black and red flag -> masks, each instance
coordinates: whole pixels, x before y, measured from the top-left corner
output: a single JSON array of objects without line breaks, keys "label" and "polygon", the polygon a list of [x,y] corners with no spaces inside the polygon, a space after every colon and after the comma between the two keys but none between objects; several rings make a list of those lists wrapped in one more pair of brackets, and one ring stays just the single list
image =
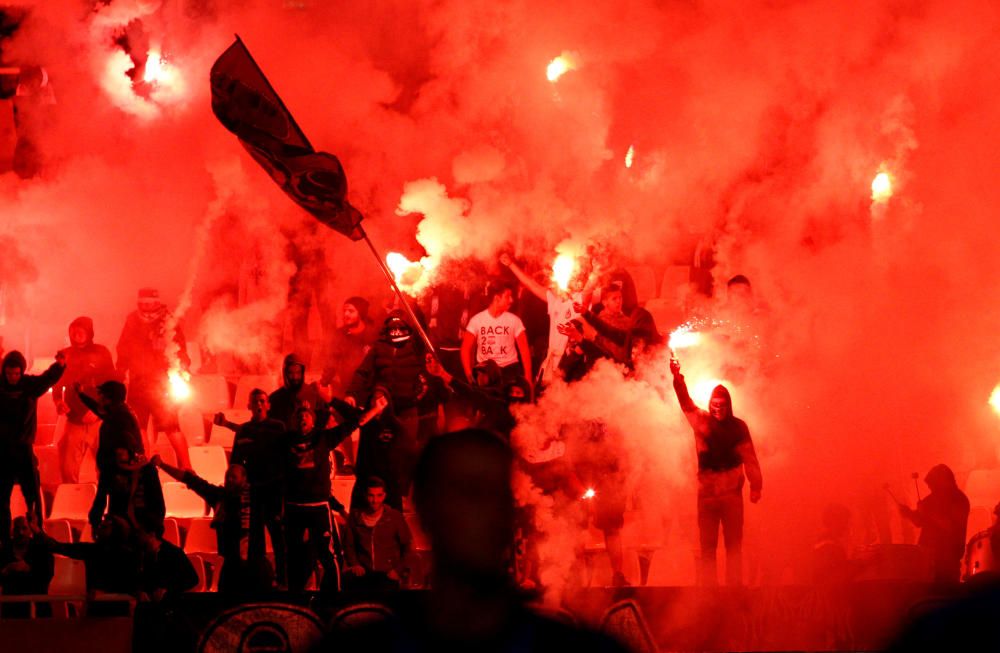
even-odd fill
[{"label": "black and red flag", "polygon": [[347,182],[345,173],[337,157],[328,153],[315,151],[239,37],[212,65],[210,77],[213,112],[225,128],[237,136],[242,144],[292,200],[328,226],[353,240],[363,239],[362,214],[346,200]]}]

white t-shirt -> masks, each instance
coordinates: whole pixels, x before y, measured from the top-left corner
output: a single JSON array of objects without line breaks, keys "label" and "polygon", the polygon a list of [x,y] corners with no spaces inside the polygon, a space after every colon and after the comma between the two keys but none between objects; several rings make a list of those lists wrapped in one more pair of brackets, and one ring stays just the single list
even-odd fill
[{"label": "white t-shirt", "polygon": [[568,337],[558,332],[558,326],[580,316],[573,309],[573,303],[583,303],[582,293],[576,293],[567,297],[555,294],[550,289],[546,294],[547,308],[550,324],[548,351],[544,364],[547,373],[553,373],[557,367],[565,351],[568,341]]},{"label": "white t-shirt", "polygon": [[516,338],[526,330],[519,317],[507,311],[495,318],[486,309],[471,318],[466,328],[469,333],[476,337],[476,364],[489,360],[493,360],[502,368],[518,362],[518,354],[516,346]]}]

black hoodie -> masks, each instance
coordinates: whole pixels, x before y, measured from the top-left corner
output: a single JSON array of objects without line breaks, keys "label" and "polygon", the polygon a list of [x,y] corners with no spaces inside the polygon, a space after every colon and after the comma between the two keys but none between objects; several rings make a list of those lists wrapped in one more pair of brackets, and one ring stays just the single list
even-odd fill
[{"label": "black hoodie", "polygon": [[97,386],[106,381],[115,379],[115,369],[111,354],[107,347],[94,343],[94,331],[92,318],[87,317],[79,317],[70,324],[69,329],[82,328],[88,335],[87,341],[82,345],[72,345],[60,351],[66,356],[66,370],[60,381],[53,387],[53,399],[57,402],[65,400],[69,408],[68,421],[75,424],[82,424],[89,411],[83,404],[74,388],[74,383],[80,383],[84,391],[95,395]]},{"label": "black hoodie", "polygon": [[747,424],[733,415],[731,396],[724,386],[719,385],[712,391],[712,398],[723,397],[727,405],[727,416],[721,420],[716,419],[708,412],[697,407],[689,395],[683,375],[677,374],[674,378],[673,385],[683,411],[694,431],[696,442],[698,463],[699,497],[715,496],[741,490],[743,483],[743,470],[749,480],[752,491],[760,491],[762,487],[762,475]]},{"label": "black hoodie", "polygon": [[[329,415],[329,409],[320,396],[316,383],[304,383],[306,366],[303,360],[293,353],[285,357],[282,370],[283,380],[283,386],[269,395],[270,409],[267,417],[283,423],[288,431],[299,428],[295,418],[295,411],[299,406],[308,403],[316,414],[316,428],[325,428]],[[289,368],[299,365],[302,369],[303,384],[294,386],[290,383],[288,376]]]},{"label": "black hoodie", "polygon": [[[0,375],[0,451],[6,452],[19,445],[33,445],[37,428],[37,399],[43,395],[60,379],[65,367],[56,361],[41,375],[32,375],[24,374],[27,366],[26,358],[17,350],[8,353],[3,359]],[[6,368],[18,368],[23,372],[18,384],[11,385],[7,380]]]}]

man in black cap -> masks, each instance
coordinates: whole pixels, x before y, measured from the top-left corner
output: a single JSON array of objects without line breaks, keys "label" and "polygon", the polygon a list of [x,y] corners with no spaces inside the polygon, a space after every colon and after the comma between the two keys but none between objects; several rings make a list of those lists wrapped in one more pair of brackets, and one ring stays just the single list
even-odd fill
[{"label": "man in black cap", "polygon": [[9,541],[11,524],[10,499],[14,484],[19,483],[30,513],[41,523],[43,518],[40,499],[40,487],[37,462],[32,450],[37,428],[37,400],[57,382],[65,370],[65,356],[61,352],[57,353],[55,362],[41,375],[26,375],[27,363],[25,357],[15,349],[4,356],[0,376],[0,545]]},{"label": "man in black cap", "polygon": [[93,320],[88,317],[77,317],[69,326],[70,346],[62,350],[67,362],[66,372],[53,388],[53,396],[59,415],[66,415],[66,427],[58,445],[61,463],[62,479],[64,483],[78,483],[81,464],[88,451],[97,452],[99,419],[83,405],[74,389],[75,384],[80,383],[84,390],[93,393],[99,384],[114,378],[115,368],[111,353],[105,346],[95,343]]},{"label": "man in black cap", "polygon": [[695,434],[698,465],[698,519],[701,555],[698,577],[699,583],[705,585],[717,585],[716,566],[716,552],[720,522],[722,527],[726,549],[726,577],[728,585],[742,585],[742,552],[744,471],[750,482],[750,501],[755,504],[761,499],[762,475],[747,424],[734,416],[729,391],[720,384],[713,390],[707,411],[697,407],[690,396],[678,361],[672,358],[670,367],[673,377],[673,385],[681,407]]},{"label": "man in black cap", "polygon": [[141,428],[145,429],[151,416],[153,421],[152,431],[146,435],[151,448],[158,432],[165,432],[176,454],[178,465],[183,468],[190,468],[187,442],[179,427],[176,402],[169,394],[169,372],[187,370],[190,366],[190,359],[187,354],[185,339],[180,327],[160,300],[159,291],[153,288],[142,288],[138,294],[137,309],[127,317],[117,345],[117,371],[123,377],[128,374],[129,401]]}]

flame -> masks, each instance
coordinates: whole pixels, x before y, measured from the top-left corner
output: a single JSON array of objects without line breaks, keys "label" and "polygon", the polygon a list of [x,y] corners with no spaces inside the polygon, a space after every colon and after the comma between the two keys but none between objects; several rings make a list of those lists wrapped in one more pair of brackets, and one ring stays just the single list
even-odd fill
[{"label": "flame", "polygon": [[706,378],[697,381],[691,385],[690,394],[695,404],[700,407],[707,408],[712,392],[717,385],[726,385],[726,381],[713,378]]},{"label": "flame", "polygon": [[560,290],[567,291],[576,269],[576,265],[575,258],[569,254],[564,253],[558,255],[553,262],[551,280],[555,282]]},{"label": "flame", "polygon": [[188,400],[192,395],[192,391],[189,382],[190,376],[188,373],[178,369],[171,369],[168,373],[169,391],[170,397],[177,402],[183,402]]},{"label": "flame", "polygon": [[576,62],[574,57],[566,52],[564,52],[553,59],[548,65],[546,69],[546,75],[548,80],[552,83],[557,82],[566,72],[577,69]]},{"label": "flame", "polygon": [[670,334],[668,347],[672,350],[683,349],[696,346],[701,343],[701,335],[698,331],[693,331],[691,325],[682,325],[676,329]]},{"label": "flame", "polygon": [[874,178],[871,184],[871,199],[875,202],[886,202],[893,196],[892,179],[887,172],[881,170]]},{"label": "flame", "polygon": [[188,96],[188,88],[177,67],[171,64],[157,51],[149,51],[141,82],[132,82],[127,73],[135,66],[128,54],[121,50],[114,50],[107,57],[100,79],[100,84],[111,100],[118,108],[132,115],[148,120],[160,116],[166,107],[183,104]]},{"label": "flame", "polygon": [[396,282],[403,291],[414,292],[426,285],[426,276],[424,272],[430,269],[426,256],[418,262],[411,261],[402,254],[397,252],[389,252],[386,256],[386,264],[395,277]]},{"label": "flame", "polygon": [[591,500],[596,496],[596,492],[594,488],[588,488],[585,492],[582,497],[583,500]]},{"label": "flame", "polygon": [[625,157],[624,164],[626,168],[631,168],[633,163],[634,157],[635,152],[634,145],[630,145],[628,149]]},{"label": "flame", "polygon": [[147,56],[147,60],[143,76],[143,81],[153,84],[170,79],[170,73],[158,52],[150,51]]},{"label": "flame", "polygon": [[989,400],[989,403],[995,412],[1000,416],[1000,384],[998,384],[993,390]]}]

